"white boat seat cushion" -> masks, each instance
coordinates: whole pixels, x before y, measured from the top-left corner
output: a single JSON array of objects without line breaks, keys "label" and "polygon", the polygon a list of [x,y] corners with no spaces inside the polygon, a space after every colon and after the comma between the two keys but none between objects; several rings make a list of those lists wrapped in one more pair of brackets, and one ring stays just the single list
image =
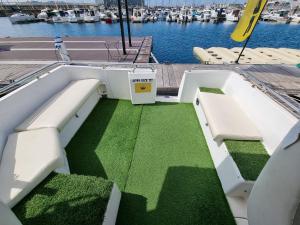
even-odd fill
[{"label": "white boat seat cushion", "polygon": [[41,129],[10,134],[4,150],[0,164],[0,200],[11,208],[16,204],[53,171],[64,166],[64,150],[61,148],[58,131],[54,128],[48,128],[44,129]]},{"label": "white boat seat cushion", "polygon": [[49,100],[44,104],[35,112],[14,130],[21,131],[30,130],[49,127],[54,127],[61,131],[68,121],[77,113],[80,108],[85,102],[90,95],[99,87],[100,81],[96,79],[88,79],[84,80],[80,80],[71,82],[65,89],[58,93]]},{"label": "white boat seat cushion", "polygon": [[236,101],[230,96],[210,93],[206,93],[200,92],[200,102],[213,137],[215,141],[222,141],[227,139],[234,140],[263,140],[259,132],[255,126],[245,113],[242,110]]}]

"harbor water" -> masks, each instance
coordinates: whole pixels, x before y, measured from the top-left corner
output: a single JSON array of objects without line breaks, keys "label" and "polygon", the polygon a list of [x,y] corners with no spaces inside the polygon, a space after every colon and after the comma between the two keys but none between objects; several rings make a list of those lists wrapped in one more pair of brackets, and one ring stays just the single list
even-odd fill
[{"label": "harbor water", "polygon": [[[193,47],[200,47],[204,48],[215,47],[224,47],[228,48],[237,47],[241,47],[242,43],[235,42],[230,39],[230,35],[235,27],[236,23],[228,23],[216,24],[195,22],[186,24],[168,23],[162,20],[162,22],[138,24],[131,24],[132,36],[153,36],[153,52],[160,63],[196,63],[200,62],[193,56]],[[43,37],[68,36],[120,36],[120,28],[119,23],[110,24],[100,23],[85,23],[81,24],[63,23],[50,24],[45,22],[26,24],[11,24],[8,18],[0,18],[0,37],[31,37],[36,36]],[[249,42],[248,47],[269,47],[278,48],[282,47],[300,49],[300,25],[277,24],[265,23],[261,22],[256,28],[254,33]]]}]

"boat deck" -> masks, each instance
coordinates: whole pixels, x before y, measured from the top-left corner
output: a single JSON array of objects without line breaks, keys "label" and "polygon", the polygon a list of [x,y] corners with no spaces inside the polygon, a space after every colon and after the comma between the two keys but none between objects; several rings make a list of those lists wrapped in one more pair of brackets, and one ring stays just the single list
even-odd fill
[{"label": "boat deck", "polygon": [[[268,94],[279,103],[285,107],[297,116],[300,116],[300,106],[299,102],[300,96],[300,69],[295,66],[287,65],[217,65],[183,64],[138,64],[139,67],[150,66],[153,68],[157,69],[157,77],[158,95],[177,95],[184,71],[195,70],[232,70],[242,75],[259,88]],[[40,64],[0,64],[1,73],[0,82],[0,87],[8,84],[23,77],[28,73],[35,71],[44,66]],[[98,66],[111,65],[121,67],[136,67],[138,65],[127,64],[94,64]],[[53,67],[50,66],[48,69]]]},{"label": "boat deck", "polygon": [[116,182],[122,192],[122,197],[119,211],[117,224],[127,225],[142,224],[155,225],[170,224],[174,225],[191,224],[205,225],[210,224],[234,225],[235,223],[224,194],[211,158],[207,145],[192,104],[155,103],[155,105],[133,106],[130,101],[105,99],[101,100],[73,138],[66,150],[70,167],[72,173],[99,176]]},{"label": "boat deck", "polygon": [[[152,37],[144,37],[132,38],[132,47],[129,47],[128,40],[126,43],[127,55],[124,55],[122,49],[122,44],[120,38],[114,37],[64,37],[63,39],[69,54],[73,61],[92,61],[101,62],[105,61],[114,62],[141,63],[148,63],[150,59],[152,44]],[[59,54],[55,51],[53,38],[43,37],[30,37],[26,38],[0,38],[0,62],[13,61],[37,61],[43,64],[45,62],[54,62],[61,59],[60,58]]]},{"label": "boat deck", "polygon": [[273,99],[287,109],[296,116],[300,118],[300,69],[295,66],[289,65],[216,65],[182,64],[156,64],[154,68],[157,68],[158,94],[163,95],[177,95],[178,93],[180,83],[183,76],[183,71],[196,70],[232,70],[244,76],[248,80],[271,97]]}]

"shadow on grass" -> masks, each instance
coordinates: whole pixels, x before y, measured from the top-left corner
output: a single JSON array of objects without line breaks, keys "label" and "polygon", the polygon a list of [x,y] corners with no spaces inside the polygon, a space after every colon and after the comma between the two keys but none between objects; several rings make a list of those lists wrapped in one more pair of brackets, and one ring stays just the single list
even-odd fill
[{"label": "shadow on grass", "polygon": [[260,141],[245,141],[229,140],[225,140],[226,146],[231,156],[235,162],[241,173],[244,179],[247,180],[255,181],[261,172],[270,157],[265,149],[263,145]]},{"label": "shadow on grass", "polygon": [[109,100],[101,99],[71,141],[66,148],[67,155],[70,166],[71,173],[74,173],[84,175],[99,176],[107,179],[107,175],[103,166],[99,158],[96,154],[95,151],[101,140],[110,121],[117,106],[118,101],[113,101]]},{"label": "shadow on grass", "polygon": [[234,225],[235,223],[219,181],[215,169],[209,168],[187,167],[181,166],[179,167],[171,167],[169,168],[160,193],[156,209],[151,211],[147,211],[147,200],[144,196],[128,193],[122,193],[122,199],[117,224],[122,225],[195,225]]},{"label": "shadow on grass", "polygon": [[230,154],[235,162],[240,171],[241,174],[245,180],[256,181],[256,180],[266,164],[269,159],[269,155],[263,154],[254,154],[248,153],[234,152],[230,152]]}]

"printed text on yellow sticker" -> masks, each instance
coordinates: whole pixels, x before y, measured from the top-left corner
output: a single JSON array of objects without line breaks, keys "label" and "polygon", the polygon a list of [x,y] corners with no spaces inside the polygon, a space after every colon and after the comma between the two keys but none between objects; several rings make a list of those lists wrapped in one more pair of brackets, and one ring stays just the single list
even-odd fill
[{"label": "printed text on yellow sticker", "polygon": [[135,93],[146,93],[151,92],[152,88],[152,87],[151,83],[135,83]]}]

